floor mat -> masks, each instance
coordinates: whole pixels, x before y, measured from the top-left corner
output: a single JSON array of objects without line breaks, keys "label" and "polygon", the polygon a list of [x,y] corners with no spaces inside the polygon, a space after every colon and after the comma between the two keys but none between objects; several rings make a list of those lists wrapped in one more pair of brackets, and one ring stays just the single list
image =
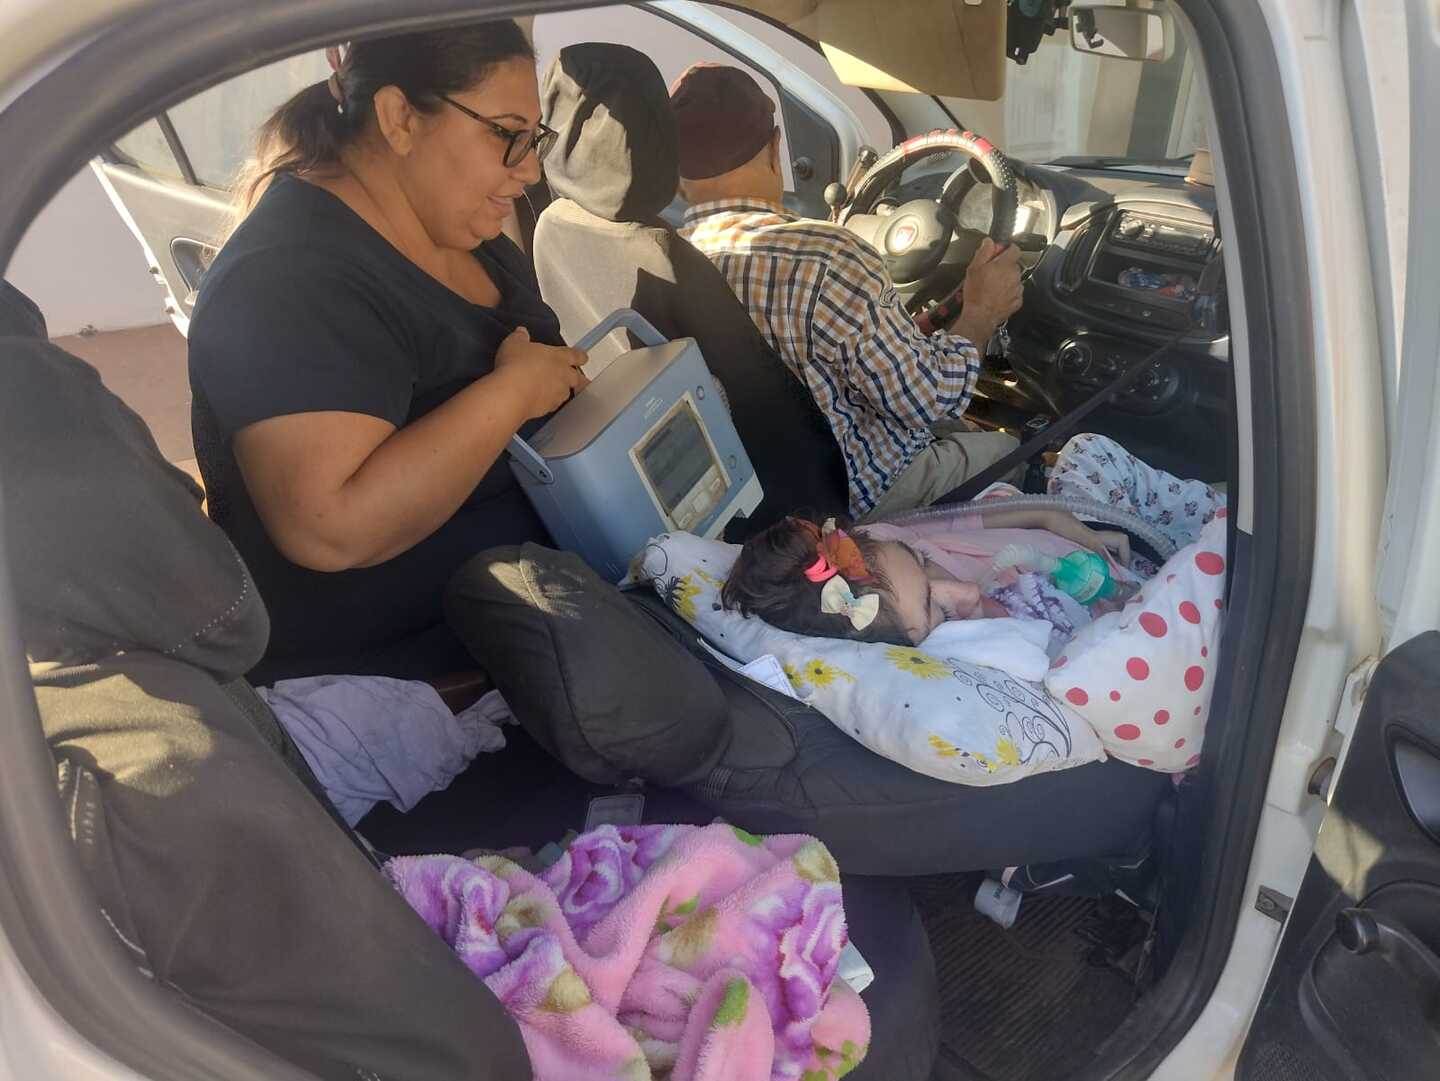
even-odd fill
[{"label": "floor mat", "polygon": [[972,908],[973,881],[933,883],[914,891],[930,940],[939,976],[942,1014],[942,1058],[948,1061],[954,1075],[981,1081],[1057,1081],[1078,1070],[1126,1016],[1133,1003],[1133,986],[1119,971],[1090,964],[1091,944],[1075,933],[1094,913],[1097,902],[1086,898],[1026,898],[1014,927],[1007,932]]}]

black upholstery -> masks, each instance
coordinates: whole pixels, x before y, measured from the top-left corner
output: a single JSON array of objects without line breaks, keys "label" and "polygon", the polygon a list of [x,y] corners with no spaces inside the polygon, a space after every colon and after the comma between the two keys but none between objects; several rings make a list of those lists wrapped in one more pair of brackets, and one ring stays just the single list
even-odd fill
[{"label": "black upholstery", "polygon": [[820,512],[844,512],[848,503],[844,463],[827,422],[810,394],[766,342],[720,272],[702,254],[661,221],[659,215],[675,196],[678,176],[674,128],[663,81],[649,58],[621,45],[585,44],[564,48],[546,73],[542,93],[545,121],[561,133],[555,149],[546,161],[547,180],[556,198],[539,217],[532,254],[544,298],[559,315],[566,340],[574,341],[616,308],[634,308],[668,337],[693,337],[727,397],[732,416],[765,492],[764,501],[749,521],[736,523],[729,536],[736,540],[800,507]]},{"label": "black upholstery", "polygon": [[[449,589],[451,601],[463,599],[465,616],[454,628],[501,688],[521,724],[576,771],[586,772],[599,752],[614,762],[623,750],[626,767],[652,784],[675,784],[729,820],[758,833],[807,833],[823,839],[846,871],[864,875],[921,875],[1078,860],[1131,862],[1148,854],[1157,804],[1172,784],[1167,776],[1116,761],[1080,766],[997,786],[971,787],[927,777],[873,753],[813,708],[736,674],[701,645],[694,630],[647,586],[624,592],[625,605],[616,605],[617,591],[568,554],[530,545],[484,552],[460,570]],[[697,704],[709,701],[692,686],[698,680],[713,681],[724,697],[726,728],[718,748],[697,705],[695,715],[704,743],[683,728],[615,709],[618,691],[641,681],[658,685],[682,681]],[[564,700],[524,692],[528,681],[555,678],[563,670]],[[696,768],[689,778],[666,766],[688,755]],[[584,638],[584,649],[563,641]]]}]

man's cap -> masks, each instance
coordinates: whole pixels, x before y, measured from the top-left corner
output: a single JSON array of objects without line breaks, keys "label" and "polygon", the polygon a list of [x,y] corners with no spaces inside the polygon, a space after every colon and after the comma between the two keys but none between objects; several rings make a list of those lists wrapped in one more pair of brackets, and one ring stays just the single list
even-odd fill
[{"label": "man's cap", "polygon": [[679,154],[680,177],[697,181],[730,172],[751,160],[767,145],[775,129],[774,104],[751,75],[736,67],[714,64],[697,64],[684,71],[670,89],[671,107],[675,117]]}]

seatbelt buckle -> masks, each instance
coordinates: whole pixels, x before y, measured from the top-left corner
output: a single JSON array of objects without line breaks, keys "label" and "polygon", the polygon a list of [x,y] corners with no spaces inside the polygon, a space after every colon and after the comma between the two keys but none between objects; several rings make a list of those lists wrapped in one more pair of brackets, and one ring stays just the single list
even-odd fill
[{"label": "seatbelt buckle", "polygon": [[603,825],[610,825],[618,827],[638,825],[642,823],[644,808],[644,795],[639,792],[630,792],[593,798],[589,803],[583,832],[588,832]]}]

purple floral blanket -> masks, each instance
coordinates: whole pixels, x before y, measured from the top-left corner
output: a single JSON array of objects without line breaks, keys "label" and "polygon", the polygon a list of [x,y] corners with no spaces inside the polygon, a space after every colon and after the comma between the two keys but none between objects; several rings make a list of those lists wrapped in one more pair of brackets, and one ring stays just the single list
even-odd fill
[{"label": "purple floral blanket", "polygon": [[497,996],[520,1025],[538,1081],[643,1081],[665,1077],[675,1081],[834,1081],[862,1059],[869,1041],[869,1016],[859,996],[836,975],[847,934],[837,866],[824,845],[806,836],[757,837],[727,825],[602,827],[577,837],[563,857],[537,877],[499,855],[469,861],[449,855],[391,859],[385,872],[411,906]]}]

